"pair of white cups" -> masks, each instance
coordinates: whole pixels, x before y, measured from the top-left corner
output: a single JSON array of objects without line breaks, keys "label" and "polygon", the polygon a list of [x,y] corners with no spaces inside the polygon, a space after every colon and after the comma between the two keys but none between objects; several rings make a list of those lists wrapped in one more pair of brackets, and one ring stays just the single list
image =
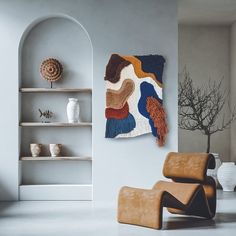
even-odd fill
[{"label": "pair of white cups", "polygon": [[[49,144],[49,149],[52,157],[56,157],[59,156],[61,152],[62,144]],[[30,145],[30,150],[33,157],[38,157],[40,155],[42,148],[43,145],[42,144],[32,143]]]}]

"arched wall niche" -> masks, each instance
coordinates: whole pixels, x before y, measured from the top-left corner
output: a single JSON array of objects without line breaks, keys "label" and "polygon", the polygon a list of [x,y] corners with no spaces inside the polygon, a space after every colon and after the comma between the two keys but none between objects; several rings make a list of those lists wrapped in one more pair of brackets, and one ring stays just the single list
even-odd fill
[{"label": "arched wall niche", "polygon": [[[74,88],[79,89],[87,88],[92,89],[93,79],[93,49],[91,40],[87,31],[78,21],[69,16],[63,15],[51,15],[34,20],[25,30],[21,38],[19,46],[19,88],[50,88],[50,83],[41,78],[39,69],[43,60],[50,57],[58,59],[62,63],[63,69],[63,74],[62,79],[53,83],[53,88]],[[74,161],[50,161],[46,162],[34,161],[24,161],[19,165],[20,175],[19,183],[20,187],[20,200],[38,200],[42,199],[57,200],[55,185],[58,191],[62,191],[63,200],[73,199],[76,200],[92,200],[92,161]],[[61,157],[92,157],[92,126],[69,128],[71,127],[42,127],[34,126],[30,128],[22,126],[19,131],[19,157],[27,157],[31,156],[29,145],[32,143],[40,143],[44,145],[40,156],[50,156],[48,144],[53,143],[60,143],[63,145]],[[47,110],[51,110],[55,115],[50,122],[67,123],[66,107],[70,96],[78,98],[80,106],[80,122],[92,123],[92,96],[90,92],[81,92],[72,93],[64,92],[42,92],[19,93],[19,121],[21,125],[25,122],[32,123],[41,122],[38,109]],[[31,192],[31,186],[38,190],[40,196]],[[77,191],[76,196],[72,195]]]},{"label": "arched wall niche", "polygon": [[71,87],[90,88],[92,87],[93,55],[93,46],[89,35],[86,29],[75,19],[69,16],[60,14],[58,15],[51,15],[36,19],[27,27],[22,36],[19,45],[19,81],[20,87],[49,87],[49,83],[41,78],[39,71],[40,64],[45,59],[51,57],[57,58],[62,63],[64,71],[62,79],[55,84],[56,87]]}]

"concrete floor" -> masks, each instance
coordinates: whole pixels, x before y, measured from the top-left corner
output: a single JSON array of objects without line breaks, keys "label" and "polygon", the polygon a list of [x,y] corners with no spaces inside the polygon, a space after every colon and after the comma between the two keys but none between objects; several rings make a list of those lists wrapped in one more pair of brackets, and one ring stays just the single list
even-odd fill
[{"label": "concrete floor", "polygon": [[171,235],[175,236],[194,235],[215,235],[236,235],[236,192],[232,193],[228,193],[220,191],[218,194],[217,214],[214,220],[205,220],[171,215],[164,209],[164,226],[163,230],[156,230],[135,226],[120,224],[116,223],[116,209],[110,205],[99,203],[86,202],[52,201],[29,201],[0,203],[0,236],[14,236],[18,235],[27,236],[93,236],[141,236]]}]

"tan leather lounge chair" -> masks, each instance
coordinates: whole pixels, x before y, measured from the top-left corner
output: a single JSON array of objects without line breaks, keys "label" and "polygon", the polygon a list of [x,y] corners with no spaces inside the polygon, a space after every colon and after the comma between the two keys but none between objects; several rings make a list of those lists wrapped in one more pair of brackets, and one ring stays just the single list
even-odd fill
[{"label": "tan leather lounge chair", "polygon": [[160,181],[155,184],[153,188],[149,190],[126,187],[122,187],[119,194],[118,205],[118,221],[121,223],[133,224],[157,229],[161,229],[162,225],[162,215],[163,207],[167,207],[167,209],[170,213],[196,216],[203,217],[207,219],[211,219],[215,216],[216,204],[216,185],[214,179],[211,177],[205,175],[208,168],[213,169],[215,168],[215,162],[214,158],[211,154],[201,153],[176,153],[172,152],[167,155],[164,165],[163,174],[166,178],[172,179],[172,181]]}]

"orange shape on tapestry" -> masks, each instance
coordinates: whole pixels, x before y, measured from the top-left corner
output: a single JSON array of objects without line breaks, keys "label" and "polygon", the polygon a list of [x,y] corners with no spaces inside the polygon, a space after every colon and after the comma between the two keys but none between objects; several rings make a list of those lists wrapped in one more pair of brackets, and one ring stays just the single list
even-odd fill
[{"label": "orange shape on tapestry", "polygon": [[157,130],[157,144],[158,142],[159,146],[163,146],[165,143],[166,136],[168,132],[166,117],[166,114],[164,109],[161,103],[155,98],[151,96],[147,98],[147,101],[146,108]]}]

